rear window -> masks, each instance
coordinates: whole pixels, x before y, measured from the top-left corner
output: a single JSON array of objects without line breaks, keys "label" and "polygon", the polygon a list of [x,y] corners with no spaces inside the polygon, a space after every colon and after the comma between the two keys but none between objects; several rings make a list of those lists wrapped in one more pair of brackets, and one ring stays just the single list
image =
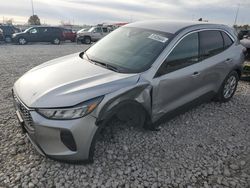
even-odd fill
[{"label": "rear window", "polygon": [[221,34],[220,31],[210,30],[212,31],[201,31],[199,35],[200,35],[200,55],[201,59],[205,59],[217,54],[223,51],[224,49],[224,42]]}]

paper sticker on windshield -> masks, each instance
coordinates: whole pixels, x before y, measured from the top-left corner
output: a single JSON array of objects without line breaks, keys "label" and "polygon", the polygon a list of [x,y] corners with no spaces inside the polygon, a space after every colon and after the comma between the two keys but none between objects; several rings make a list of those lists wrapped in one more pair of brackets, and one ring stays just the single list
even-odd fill
[{"label": "paper sticker on windshield", "polygon": [[155,34],[151,34],[148,38],[158,41],[164,43],[168,41],[168,38]]}]

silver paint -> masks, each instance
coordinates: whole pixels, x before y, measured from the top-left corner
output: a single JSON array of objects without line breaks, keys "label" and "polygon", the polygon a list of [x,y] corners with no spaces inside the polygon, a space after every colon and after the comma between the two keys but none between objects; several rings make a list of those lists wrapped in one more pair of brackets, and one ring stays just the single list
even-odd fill
[{"label": "silver paint", "polygon": [[[90,63],[80,58],[78,54],[74,54],[53,60],[36,67],[25,74],[15,83],[13,90],[18,97],[31,111],[31,115],[34,122],[34,132],[29,133],[32,140],[42,149],[44,153],[57,159],[69,160],[71,161],[88,159],[91,146],[94,137],[99,127],[97,125],[98,120],[105,120],[106,114],[113,111],[117,105],[124,101],[135,101],[143,107],[150,117],[151,122],[155,122],[166,113],[209,92],[216,93],[219,89],[225,78],[236,66],[241,67],[244,60],[244,56],[242,52],[243,47],[237,43],[237,37],[232,29],[224,25],[186,22],[170,22],[161,20],[159,21],[147,21],[129,24],[124,27],[135,27],[151,29],[172,33],[176,35],[147,71],[136,74],[126,74],[114,72]],[[177,44],[188,34],[208,29],[209,30],[222,30],[229,34],[235,43],[231,47],[219,54],[195,64],[159,77],[155,77],[157,71],[162,63]],[[68,107],[99,96],[104,96],[103,100],[92,113],[82,118],[73,120],[52,120],[44,118],[32,109],[37,108],[45,108]],[[77,146],[77,152],[70,151],[60,140],[60,130],[66,129],[72,132]],[[193,74],[198,71],[198,75]]]}]

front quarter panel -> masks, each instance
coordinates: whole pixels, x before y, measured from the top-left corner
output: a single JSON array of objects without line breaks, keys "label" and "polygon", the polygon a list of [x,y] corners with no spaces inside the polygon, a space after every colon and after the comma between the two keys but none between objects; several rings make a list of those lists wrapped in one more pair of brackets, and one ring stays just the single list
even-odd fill
[{"label": "front quarter panel", "polygon": [[146,117],[151,117],[151,103],[152,105],[151,96],[151,91],[152,87],[149,82],[143,81],[145,82],[140,82],[133,86],[130,86],[105,95],[104,99],[103,100],[99,105],[97,109],[93,112],[93,116],[97,117],[97,126],[101,122],[105,121],[112,117],[117,111],[116,110],[118,106],[124,102],[128,101],[132,101],[138,103],[146,112],[148,116]]}]

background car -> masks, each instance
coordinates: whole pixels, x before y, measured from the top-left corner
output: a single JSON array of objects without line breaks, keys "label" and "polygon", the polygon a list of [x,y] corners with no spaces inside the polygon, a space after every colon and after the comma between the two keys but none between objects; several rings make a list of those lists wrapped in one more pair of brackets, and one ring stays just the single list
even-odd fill
[{"label": "background car", "polygon": [[13,34],[12,37],[12,41],[21,45],[27,44],[29,42],[50,42],[54,44],[60,44],[60,42],[64,40],[63,35],[63,29],[59,27],[44,27],[38,26],[40,27],[32,27],[27,29],[23,32]]},{"label": "background car", "polygon": [[88,31],[90,28],[85,28],[81,29],[78,31],[77,30],[77,34],[80,33]]},{"label": "background car", "polygon": [[20,32],[21,30],[11,25],[0,25],[0,29],[2,29],[3,33],[3,37],[6,43],[7,42],[11,42],[11,38],[12,34]]},{"label": "background car", "polygon": [[97,25],[97,26],[92,27],[87,31],[78,32],[77,35],[77,39],[76,37],[77,42],[80,42],[84,44],[90,44],[93,40],[94,42],[99,40],[105,36],[112,31],[110,29],[108,26]]},{"label": "background car", "polygon": [[75,32],[71,29],[63,29],[63,40],[70,40],[71,42],[75,42],[76,38],[76,32]]},{"label": "background car", "polygon": [[3,41],[4,40],[3,31],[4,30],[0,29],[0,41]]},{"label": "background car", "polygon": [[238,34],[239,41],[240,40],[241,40],[245,37],[247,36],[248,38],[250,35],[250,30],[240,30]]}]

